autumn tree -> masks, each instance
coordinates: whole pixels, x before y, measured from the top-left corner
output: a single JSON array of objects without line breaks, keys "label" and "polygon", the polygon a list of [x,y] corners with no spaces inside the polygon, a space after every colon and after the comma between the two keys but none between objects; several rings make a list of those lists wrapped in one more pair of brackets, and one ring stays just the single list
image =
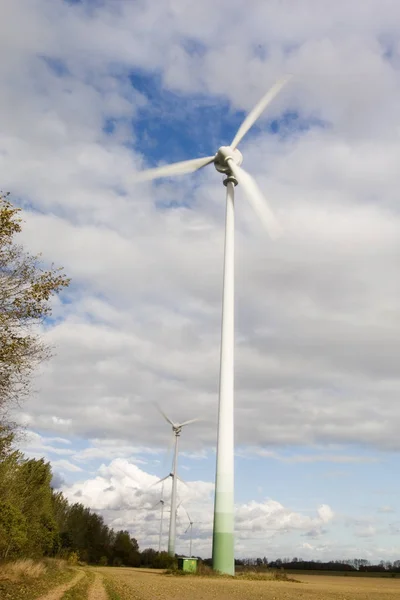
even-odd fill
[{"label": "autumn tree", "polygon": [[0,418],[4,416],[7,409],[24,398],[29,393],[32,374],[37,365],[49,357],[49,350],[40,335],[38,326],[51,314],[51,298],[69,284],[69,280],[60,268],[43,269],[40,259],[40,255],[36,256],[30,254],[17,242],[17,238],[22,229],[21,210],[13,206],[8,199],[8,195],[0,193],[0,412]]}]

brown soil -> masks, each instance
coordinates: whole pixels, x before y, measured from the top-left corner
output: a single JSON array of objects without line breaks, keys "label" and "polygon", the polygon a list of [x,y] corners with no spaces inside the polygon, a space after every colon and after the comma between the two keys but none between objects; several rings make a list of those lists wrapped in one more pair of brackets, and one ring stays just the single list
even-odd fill
[{"label": "brown soil", "polygon": [[68,582],[56,587],[52,590],[43,596],[42,596],[37,600],[60,600],[65,592],[77,584],[84,575],[84,571],[81,571],[71,580]]},{"label": "brown soil", "polygon": [[133,598],[141,600],[301,600],[400,600],[400,580],[340,577],[300,575],[295,577],[300,583],[277,581],[255,581],[222,579],[206,577],[185,577],[166,576],[162,572],[146,571],[139,569],[115,568],[109,568],[102,570],[107,578],[111,579],[122,600],[129,600]]}]

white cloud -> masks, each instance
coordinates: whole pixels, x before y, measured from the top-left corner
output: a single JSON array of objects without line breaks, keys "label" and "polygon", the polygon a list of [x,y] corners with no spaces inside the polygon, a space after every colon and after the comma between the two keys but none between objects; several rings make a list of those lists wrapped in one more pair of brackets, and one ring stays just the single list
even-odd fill
[{"label": "white cloud", "polygon": [[59,471],[66,472],[64,471],[75,473],[82,472],[83,469],[78,466],[70,461],[66,459],[59,459],[57,460],[53,460],[51,461],[52,467],[57,470],[55,471]]},{"label": "white cloud", "polygon": [[[69,441],[62,438],[54,437],[45,438],[41,436],[33,431],[25,431],[21,437],[19,444],[22,450],[31,456],[35,456],[40,457],[46,454],[46,459],[50,454],[59,455],[70,456],[75,454],[75,451],[70,448],[64,448],[71,443]],[[62,444],[64,447],[59,447],[54,444]]]},{"label": "white cloud", "polygon": [[360,463],[375,463],[379,462],[379,458],[375,456],[368,456],[346,455],[337,453],[325,454],[318,454],[314,453],[310,454],[300,454],[286,455],[280,454],[274,451],[250,446],[250,447],[240,449],[237,453],[238,456],[243,457],[251,457],[256,455],[261,457],[270,458],[287,463],[316,463],[320,462],[329,463],[347,464]]},{"label": "white cloud", "polygon": [[[80,502],[102,513],[113,527],[128,527],[143,548],[149,545],[157,546],[160,515],[158,505],[162,487],[166,505],[166,523],[168,519],[168,506],[170,490],[170,483],[155,485],[158,479],[125,459],[114,459],[110,464],[101,466],[94,478],[78,481],[71,485],[64,485],[63,492],[71,502]],[[307,516],[284,507],[277,501],[269,499],[262,502],[252,502],[236,506],[236,536],[238,550],[251,552],[251,546],[245,543],[248,538],[264,543],[278,534],[313,532],[314,536],[321,533],[321,528],[331,522],[334,516],[332,509],[326,505],[319,506],[316,517]],[[194,542],[196,546],[196,552],[201,552],[205,555],[211,552],[211,542],[214,484],[203,481],[191,481],[185,484],[178,484],[179,503],[183,504],[179,513],[178,528],[179,538],[178,543],[182,549],[185,543],[184,533],[187,527],[187,517],[185,510],[189,512],[193,525]]]},{"label": "white cloud", "polygon": [[387,505],[385,505],[378,508],[378,512],[383,513],[394,513],[395,511],[396,510],[392,507]]}]

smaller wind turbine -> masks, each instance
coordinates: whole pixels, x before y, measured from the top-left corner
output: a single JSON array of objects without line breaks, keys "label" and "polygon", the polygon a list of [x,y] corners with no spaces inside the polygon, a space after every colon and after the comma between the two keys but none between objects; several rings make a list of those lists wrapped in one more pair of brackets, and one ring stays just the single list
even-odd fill
[{"label": "smaller wind turbine", "polygon": [[190,552],[189,556],[192,557],[192,540],[193,526],[193,522],[190,517],[188,511],[185,509],[189,522],[189,524],[185,532],[185,535],[190,529]]},{"label": "smaller wind turbine", "polygon": [[176,524],[177,504],[177,481],[178,477],[177,472],[178,450],[178,443],[182,427],[201,420],[197,418],[186,421],[182,423],[175,423],[157,406],[156,406],[159,412],[172,427],[173,434],[175,437],[174,456],[173,461],[172,472],[159,481],[162,482],[171,477],[172,479],[171,504],[168,545],[168,554],[173,557],[175,556]]},{"label": "smaller wind turbine", "polygon": [[163,529],[163,522],[164,508],[165,502],[163,498],[164,486],[164,482],[163,482],[161,491],[161,495],[160,499],[156,504],[154,507],[155,508],[160,504],[161,513],[160,517],[160,521],[159,542],[159,546],[158,551],[160,554],[161,550],[162,539]]}]

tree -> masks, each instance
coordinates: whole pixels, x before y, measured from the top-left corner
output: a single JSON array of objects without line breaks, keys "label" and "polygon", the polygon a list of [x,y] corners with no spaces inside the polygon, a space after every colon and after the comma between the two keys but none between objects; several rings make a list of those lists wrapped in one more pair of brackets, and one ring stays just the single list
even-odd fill
[{"label": "tree", "polygon": [[11,558],[20,554],[31,556],[53,555],[58,551],[60,543],[58,530],[53,508],[51,482],[51,466],[42,459],[38,460],[25,458],[20,452],[13,447],[14,433],[8,428],[0,425],[0,558]]},{"label": "tree", "polygon": [[52,498],[52,492],[50,484],[52,475],[50,465],[43,459],[25,459],[20,462],[15,478],[14,506],[20,509],[29,526],[29,534],[24,550],[29,556],[35,556],[52,555],[56,553],[60,544],[59,535],[56,521],[54,517]]},{"label": "tree", "polygon": [[139,566],[140,563],[139,548],[136,538],[131,538],[129,532],[120,530],[122,531],[117,531],[114,543],[113,552],[114,556],[119,560],[121,564],[128,566]]},{"label": "tree", "polygon": [[[73,562],[78,559],[95,564],[111,564],[133,566],[140,566],[141,559],[137,540],[126,531],[115,532],[105,524],[103,517],[79,503],[71,505],[61,492],[55,492],[51,487],[52,475],[50,465],[43,459],[28,459],[14,447],[15,433],[11,428],[0,424],[0,561],[23,557],[62,556]],[[166,553],[159,554],[151,549],[147,560],[151,556],[155,567],[165,568],[172,564],[166,558]]]},{"label": "tree", "polygon": [[0,557],[3,559],[12,558],[25,547],[27,540],[27,535],[28,529],[26,520],[20,510],[11,504],[0,500]]},{"label": "tree", "polygon": [[40,255],[34,256],[28,253],[16,241],[17,234],[22,230],[21,211],[10,203],[7,195],[0,193],[0,409],[3,413],[12,404],[21,400],[29,393],[31,377],[36,366],[49,357],[49,351],[37,332],[37,325],[51,314],[50,299],[69,284],[69,280],[60,269],[53,266],[48,270],[43,270],[40,261]]}]

